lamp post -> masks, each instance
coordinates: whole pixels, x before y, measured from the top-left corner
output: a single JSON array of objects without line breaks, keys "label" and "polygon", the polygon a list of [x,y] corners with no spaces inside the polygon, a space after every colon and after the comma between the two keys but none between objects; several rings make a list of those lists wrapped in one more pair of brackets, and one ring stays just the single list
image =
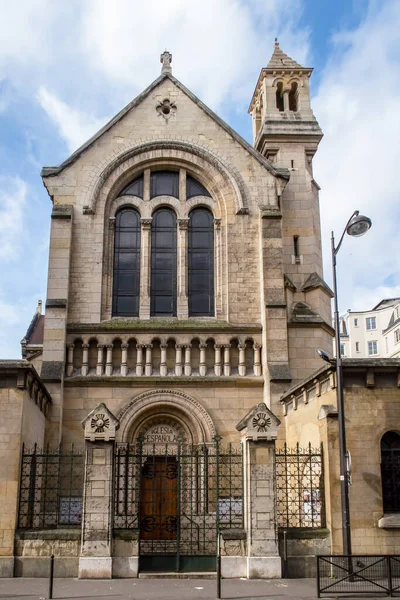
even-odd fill
[{"label": "lamp post", "polygon": [[338,415],[339,437],[341,501],[343,554],[348,555],[352,555],[351,540],[350,518],[349,501],[349,480],[348,475],[344,407],[344,395],[342,361],[340,347],[340,336],[338,302],[336,264],[336,258],[346,233],[351,236],[355,237],[359,237],[365,234],[370,228],[372,223],[369,218],[359,214],[359,211],[355,211],[348,221],[345,227],[337,246],[335,246],[334,232],[331,233],[331,244],[333,279],[334,305],[334,320],[336,357],[331,361],[324,351],[317,352],[323,359],[336,365],[336,380]]}]

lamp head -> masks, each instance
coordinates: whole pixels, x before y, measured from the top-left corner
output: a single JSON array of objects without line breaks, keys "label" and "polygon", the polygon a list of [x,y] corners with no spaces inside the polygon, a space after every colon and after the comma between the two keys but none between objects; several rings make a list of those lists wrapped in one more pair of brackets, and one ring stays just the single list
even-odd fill
[{"label": "lamp head", "polygon": [[367,217],[362,215],[361,216],[357,210],[355,214],[351,219],[347,226],[346,230],[347,234],[353,237],[359,237],[363,235],[370,229],[372,225],[372,221]]},{"label": "lamp head", "polygon": [[327,352],[322,349],[317,349],[317,353],[322,360],[331,364],[335,363],[335,360],[330,357]]}]

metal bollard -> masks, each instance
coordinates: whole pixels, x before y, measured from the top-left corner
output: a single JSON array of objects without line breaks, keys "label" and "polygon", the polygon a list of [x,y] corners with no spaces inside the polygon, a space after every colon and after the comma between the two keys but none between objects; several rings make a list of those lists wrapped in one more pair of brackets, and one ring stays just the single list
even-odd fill
[{"label": "metal bollard", "polygon": [[49,586],[49,593],[48,598],[51,599],[53,598],[53,588],[54,568],[54,555],[52,554],[50,558],[50,567]]},{"label": "metal bollard", "polygon": [[288,576],[288,572],[287,565],[288,567],[287,560],[288,559],[287,552],[287,532],[285,529],[283,532],[283,574],[282,572],[283,578],[287,578]]},{"label": "metal bollard", "polygon": [[217,559],[217,598],[220,599],[221,599],[221,558],[220,554],[218,554]]},{"label": "metal bollard", "polygon": [[216,567],[217,573],[216,571],[217,583],[217,599],[221,599],[221,580],[222,576],[221,563],[221,543],[220,532],[218,532],[217,541],[217,562]]}]

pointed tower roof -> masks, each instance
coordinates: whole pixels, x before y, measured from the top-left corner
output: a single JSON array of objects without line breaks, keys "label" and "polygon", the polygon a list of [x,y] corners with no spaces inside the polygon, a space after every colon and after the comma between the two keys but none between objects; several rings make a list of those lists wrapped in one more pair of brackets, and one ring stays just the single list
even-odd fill
[{"label": "pointed tower roof", "polygon": [[274,50],[270,60],[267,66],[267,69],[284,69],[288,68],[293,69],[302,69],[303,67],[298,63],[287,55],[282,51],[276,37],[275,39]]}]

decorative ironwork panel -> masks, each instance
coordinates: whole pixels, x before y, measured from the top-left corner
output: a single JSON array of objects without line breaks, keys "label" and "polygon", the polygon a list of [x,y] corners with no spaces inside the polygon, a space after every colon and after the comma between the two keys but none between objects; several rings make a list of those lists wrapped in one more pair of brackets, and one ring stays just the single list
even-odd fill
[{"label": "decorative ironwork panel", "polygon": [[276,502],[278,527],[299,528],[319,528],[325,526],[323,463],[323,452],[322,447],[315,449],[309,444],[306,448],[302,448],[298,445],[294,448],[289,448],[285,443],[284,447],[276,450],[275,472],[276,480]]},{"label": "decorative ironwork panel", "polygon": [[140,533],[140,556],[171,556],[179,566],[181,558],[193,556],[216,556],[217,531],[222,528],[237,528],[243,526],[243,476],[241,447],[223,449],[216,443],[197,446],[181,444],[158,444],[118,445],[116,452],[116,478],[115,485],[114,528],[137,529]]},{"label": "decorative ironwork panel", "polygon": [[33,451],[23,449],[21,470],[19,508],[18,527],[22,529],[47,529],[61,527],[79,527],[82,520],[82,509],[84,466],[84,456],[83,451],[72,448],[69,452],[62,452],[58,450],[40,450],[35,446]]}]

